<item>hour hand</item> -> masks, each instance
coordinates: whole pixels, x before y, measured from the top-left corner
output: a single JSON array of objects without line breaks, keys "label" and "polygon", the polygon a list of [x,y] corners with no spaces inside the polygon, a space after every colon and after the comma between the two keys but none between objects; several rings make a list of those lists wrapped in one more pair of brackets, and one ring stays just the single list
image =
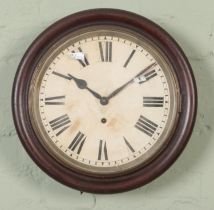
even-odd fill
[{"label": "hour hand", "polygon": [[89,91],[91,94],[92,92],[92,95],[99,99],[103,98],[96,92],[89,88],[86,81],[81,79],[79,79],[75,77],[70,74],[68,74],[69,77],[74,80],[74,81],[79,89],[85,89]]}]

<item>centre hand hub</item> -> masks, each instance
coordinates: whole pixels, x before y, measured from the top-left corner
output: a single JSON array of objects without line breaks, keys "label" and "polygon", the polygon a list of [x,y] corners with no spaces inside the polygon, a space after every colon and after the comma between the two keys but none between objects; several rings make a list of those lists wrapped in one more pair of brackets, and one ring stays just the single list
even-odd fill
[{"label": "centre hand hub", "polygon": [[109,102],[108,98],[106,97],[102,97],[100,100],[101,105],[107,105]]}]

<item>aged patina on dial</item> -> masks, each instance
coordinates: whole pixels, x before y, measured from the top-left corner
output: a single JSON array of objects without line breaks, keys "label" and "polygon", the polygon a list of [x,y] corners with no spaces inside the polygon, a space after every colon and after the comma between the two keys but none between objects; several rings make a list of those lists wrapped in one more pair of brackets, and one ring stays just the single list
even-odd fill
[{"label": "aged patina on dial", "polygon": [[99,26],[100,27],[90,27],[67,36],[46,54],[36,69],[30,93],[32,97],[30,101],[30,113],[34,122],[45,143],[54,154],[68,165],[75,166],[88,172],[107,173],[119,173],[143,164],[166,143],[168,135],[174,128],[179,110],[179,92],[177,84],[169,65],[165,61],[162,55],[145,40],[138,39],[129,31],[119,28]]},{"label": "aged patina on dial", "polygon": [[[39,146],[44,149],[45,155],[69,173],[73,173],[77,175],[70,175],[72,184],[65,177],[62,181],[58,176],[54,168],[51,173],[53,177],[70,186],[89,191],[102,192],[114,192],[137,187],[133,184],[126,188],[113,186],[109,190],[106,184],[113,182],[120,177],[122,179],[143,170],[157,160],[170,146],[173,136],[181,123],[182,109],[188,105],[183,106],[182,91],[185,85],[181,86],[177,72],[178,67],[174,64],[163,48],[146,33],[141,33],[133,28],[107,21],[120,14],[132,19],[139,17],[132,14],[116,10],[109,10],[109,16],[101,18],[102,21],[98,23],[94,20],[88,20],[88,24],[77,28],[70,26],[71,30],[64,33],[51,40],[35,60],[28,82],[28,93],[25,105],[28,114],[28,118]],[[83,182],[90,182],[89,177],[96,180],[96,189],[90,190],[90,187],[75,187],[75,176],[83,176]],[[84,14],[93,17],[93,12],[97,12],[100,16],[103,10],[86,11],[70,18],[70,20],[77,18],[80,22],[84,18]],[[48,173],[48,167],[44,168],[40,162],[39,165]],[[195,108],[193,107],[192,121],[194,118]],[[98,183],[105,178],[105,184]],[[44,162],[48,160],[43,157]],[[30,156],[34,156],[32,151]]]}]

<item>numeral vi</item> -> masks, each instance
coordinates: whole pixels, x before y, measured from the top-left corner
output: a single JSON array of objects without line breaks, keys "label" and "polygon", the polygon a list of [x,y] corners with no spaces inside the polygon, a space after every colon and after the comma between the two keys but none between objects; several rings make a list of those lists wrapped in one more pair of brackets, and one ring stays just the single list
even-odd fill
[{"label": "numeral vi", "polygon": [[99,142],[99,149],[98,156],[98,160],[108,160],[107,148],[106,143],[105,141],[101,140]]}]

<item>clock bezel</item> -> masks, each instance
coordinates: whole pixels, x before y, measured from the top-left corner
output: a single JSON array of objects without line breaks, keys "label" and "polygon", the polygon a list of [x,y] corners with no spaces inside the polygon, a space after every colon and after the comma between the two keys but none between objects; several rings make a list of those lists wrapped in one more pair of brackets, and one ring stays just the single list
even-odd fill
[{"label": "clock bezel", "polygon": [[[126,29],[118,27],[115,28],[109,25],[101,25],[97,26],[93,26],[78,30],[73,33],[70,33],[61,40],[61,39],[57,42],[44,54],[39,62],[32,78],[31,86],[29,90],[29,108],[28,108],[32,124],[37,135],[40,141],[49,153],[60,162],[64,165],[73,169],[77,170],[81,173],[92,174],[99,177],[110,176],[116,176],[128,173],[142,167],[150,162],[167,144],[170,136],[176,126],[179,113],[180,103],[180,93],[176,79],[171,68],[168,64],[167,60],[152,44],[149,40],[141,40],[146,37],[140,37],[138,33],[134,34]],[[74,42],[79,42],[78,40],[82,40],[82,37],[98,36],[101,33],[107,35],[107,33],[116,34],[116,36],[138,43],[140,47],[143,46],[144,51],[149,52],[154,58],[162,69],[164,69],[167,78],[170,91],[170,107],[173,107],[168,115],[164,130],[152,147],[144,154],[138,155],[139,151],[135,153],[136,159],[133,160],[126,163],[115,165],[110,167],[105,165],[101,168],[101,160],[96,166],[92,164],[88,165],[77,160],[81,159],[83,156],[78,157],[72,155],[72,158],[61,150],[53,143],[53,139],[50,138],[43,126],[42,120],[40,116],[39,103],[39,92],[41,85],[42,79],[51,63],[63,49],[66,50],[73,43],[73,39],[78,39]]]},{"label": "clock bezel", "polygon": [[[145,184],[152,180],[161,174],[175,161],[182,151],[187,143],[192,131],[195,121],[197,106],[197,92],[194,78],[191,67],[186,57],[181,49],[173,39],[162,29],[157,25],[144,17],[125,11],[113,9],[95,9],[80,12],[66,17],[56,22],[42,33],[32,44],[28,49],[21,61],[14,81],[12,101],[13,115],[16,128],[21,141],[28,153],[41,169],[55,179],[64,184],[83,191],[102,193],[108,193],[119,192],[129,190]],[[177,126],[167,146],[148,164],[144,167],[130,173],[114,177],[105,177],[103,178],[91,175],[81,174],[74,170],[67,168],[54,159],[45,149],[36,135],[31,122],[28,109],[28,92],[31,80],[36,64],[43,54],[54,42],[73,30],[85,27],[92,24],[111,24],[126,27],[130,30],[134,30],[138,33],[142,34],[157,45],[169,60],[175,71],[180,88],[181,96],[181,111]]]}]

